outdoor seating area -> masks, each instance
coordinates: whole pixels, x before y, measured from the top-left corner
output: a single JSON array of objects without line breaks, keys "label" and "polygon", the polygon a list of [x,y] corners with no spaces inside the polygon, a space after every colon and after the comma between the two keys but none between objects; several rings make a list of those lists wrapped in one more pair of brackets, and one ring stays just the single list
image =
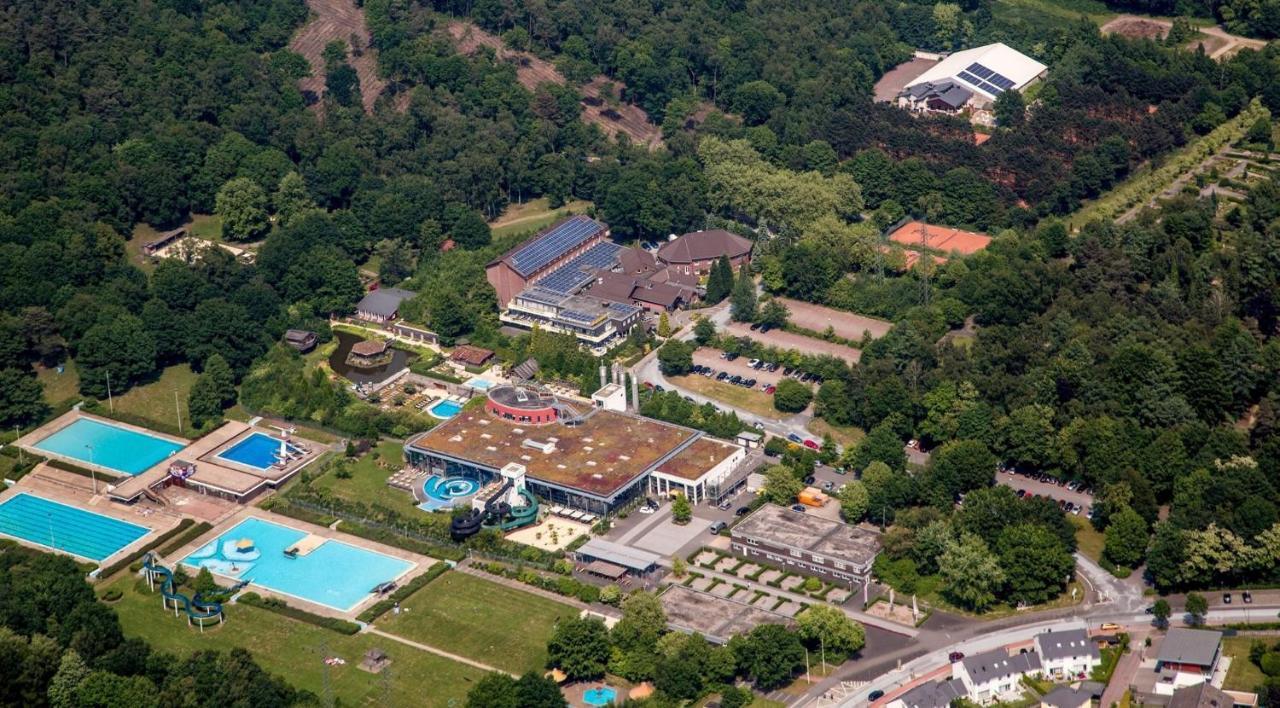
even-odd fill
[{"label": "outdoor seating area", "polygon": [[559,516],[570,520],[588,524],[593,524],[599,519],[598,515],[583,511],[561,506],[554,506],[549,510],[552,515]]}]

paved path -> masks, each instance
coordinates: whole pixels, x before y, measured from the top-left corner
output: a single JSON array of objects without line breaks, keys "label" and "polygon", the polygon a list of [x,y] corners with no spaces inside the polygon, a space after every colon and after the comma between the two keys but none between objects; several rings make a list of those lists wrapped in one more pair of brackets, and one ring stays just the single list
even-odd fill
[{"label": "paved path", "polygon": [[489,672],[498,672],[506,674],[515,678],[519,678],[516,674],[434,647],[383,631],[370,625],[365,632],[382,637],[455,661]]},{"label": "paved path", "polygon": [[1113,705],[1119,704],[1124,693],[1128,690],[1137,671],[1140,667],[1143,657],[1141,640],[1132,637],[1129,651],[1121,656],[1109,682],[1106,687],[1100,700],[1100,708],[1106,708]]}]

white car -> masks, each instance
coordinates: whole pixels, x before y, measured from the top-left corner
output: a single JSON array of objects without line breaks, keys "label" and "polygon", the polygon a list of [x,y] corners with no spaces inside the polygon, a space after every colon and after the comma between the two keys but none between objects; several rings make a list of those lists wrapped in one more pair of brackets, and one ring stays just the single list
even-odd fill
[{"label": "white car", "polygon": [[749,360],[748,365],[753,368],[757,368],[756,367],[760,362],[760,360],[756,358],[753,358]]},{"label": "white car", "polygon": [[643,505],[639,507],[638,512],[641,514],[648,515],[653,514],[656,510],[652,507],[647,505]]}]

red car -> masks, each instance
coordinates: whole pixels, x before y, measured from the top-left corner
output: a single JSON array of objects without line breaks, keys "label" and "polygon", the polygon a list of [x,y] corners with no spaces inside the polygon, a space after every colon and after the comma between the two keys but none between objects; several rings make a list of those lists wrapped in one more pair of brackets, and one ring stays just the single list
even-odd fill
[{"label": "red car", "polygon": [[812,439],[806,439],[803,441],[803,445],[808,448],[815,450],[820,450],[820,444],[816,441]]},{"label": "red car", "polygon": [[769,395],[773,395],[776,391],[776,386],[770,385],[766,387],[764,392]]}]

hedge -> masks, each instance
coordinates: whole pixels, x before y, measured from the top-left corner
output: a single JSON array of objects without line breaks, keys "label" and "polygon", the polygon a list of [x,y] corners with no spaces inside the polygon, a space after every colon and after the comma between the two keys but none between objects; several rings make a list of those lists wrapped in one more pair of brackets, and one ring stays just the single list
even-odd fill
[{"label": "hedge", "polygon": [[397,604],[407,599],[420,589],[450,569],[449,563],[437,562],[426,572],[414,578],[404,585],[399,587],[388,597],[372,605],[361,613],[358,618],[361,622],[370,623],[391,609]]},{"label": "hedge", "polygon": [[136,551],[116,561],[110,565],[100,567],[97,578],[105,579],[126,568],[152,550],[169,541],[195,524],[194,520],[184,517],[175,527],[163,533]]},{"label": "hedge", "polygon": [[110,473],[93,471],[88,468],[79,466],[56,458],[50,458],[45,461],[50,467],[91,479],[95,479],[105,482],[113,482],[120,478]]},{"label": "hedge", "polygon": [[343,532],[396,547],[408,551],[446,560],[461,561],[467,556],[466,551],[457,547],[450,547],[422,541],[389,531],[368,527],[355,521],[343,521],[341,528]]},{"label": "hedge", "polygon": [[525,584],[588,603],[598,602],[600,597],[600,588],[577,580],[571,577],[548,578],[528,570],[514,569],[494,563],[476,563],[472,565],[491,574],[519,581]]},{"label": "hedge", "polygon": [[360,626],[356,623],[340,619],[321,616],[290,606],[283,601],[275,598],[264,598],[252,592],[240,594],[236,602],[245,604],[276,613],[290,618],[334,631],[346,635],[354,635],[360,631]]},{"label": "hedge", "polygon": [[178,550],[196,538],[212,529],[214,527],[207,522],[200,522],[178,536],[170,543],[158,551],[158,555],[166,556]]}]

